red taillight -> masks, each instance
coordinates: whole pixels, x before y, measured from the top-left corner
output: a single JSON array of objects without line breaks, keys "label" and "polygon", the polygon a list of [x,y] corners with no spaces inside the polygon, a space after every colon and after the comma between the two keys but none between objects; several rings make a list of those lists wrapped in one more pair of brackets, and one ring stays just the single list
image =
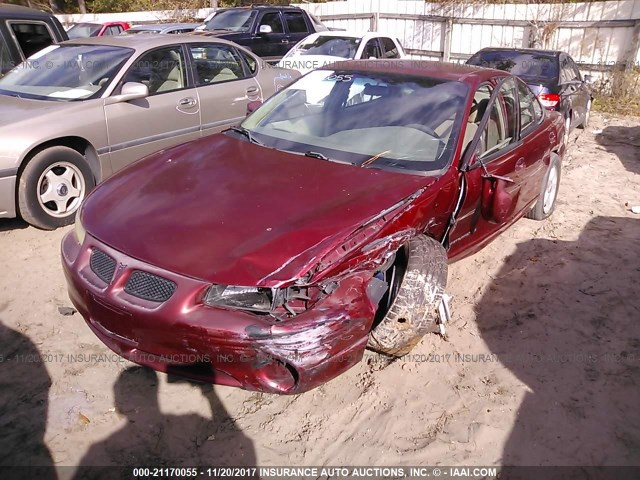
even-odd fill
[{"label": "red taillight", "polygon": [[555,109],[558,104],[559,104],[560,100],[560,96],[557,94],[541,93],[538,97],[541,104],[547,109]]}]

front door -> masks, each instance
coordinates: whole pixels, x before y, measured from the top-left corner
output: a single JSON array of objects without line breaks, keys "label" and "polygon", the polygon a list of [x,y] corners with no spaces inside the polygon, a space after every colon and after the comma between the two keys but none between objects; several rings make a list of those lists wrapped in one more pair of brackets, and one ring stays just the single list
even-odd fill
[{"label": "front door", "polygon": [[[270,11],[262,14],[258,21],[256,35],[250,46],[252,51],[257,55],[266,59],[280,59],[289,49],[289,40],[284,28],[281,16],[278,11]],[[268,26],[272,30],[268,33],[261,33],[259,29],[263,26]]]},{"label": "front door", "polygon": [[[107,125],[109,145],[108,150],[111,154],[112,167],[114,172],[133,162],[153,152],[195,139],[200,136],[200,107],[195,86],[188,84],[185,58],[181,45],[175,45],[154,50],[143,55],[132,66],[122,79],[121,85],[127,82],[137,82],[146,84],[149,89],[149,96],[141,99],[104,106]],[[121,88],[116,88],[114,94],[118,94]]]}]

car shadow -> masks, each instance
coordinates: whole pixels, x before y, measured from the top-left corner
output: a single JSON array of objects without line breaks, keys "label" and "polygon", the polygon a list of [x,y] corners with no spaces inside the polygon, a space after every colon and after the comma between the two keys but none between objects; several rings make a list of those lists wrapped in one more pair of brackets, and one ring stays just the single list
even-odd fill
[{"label": "car shadow", "polygon": [[[0,319],[0,468],[9,467],[21,467],[9,470],[12,479],[21,479],[40,478],[50,480],[56,479],[57,475],[51,454],[44,441],[48,411],[48,392],[51,385],[51,380],[41,354],[33,342],[25,335],[4,325]],[[5,308],[0,305],[0,312]]]},{"label": "car shadow", "polygon": [[128,368],[121,373],[114,386],[115,411],[127,418],[127,424],[106,439],[92,445],[81,461],[75,474],[74,479],[113,478],[113,469],[96,469],[95,466],[117,466],[124,467],[149,466],[159,467],[228,466],[255,466],[256,461],[253,443],[237,427],[211,388],[203,385],[203,391],[212,409],[212,418],[197,414],[171,415],[161,412],[158,399],[158,376],[154,370],[138,366]]},{"label": "car shadow", "polygon": [[28,228],[29,224],[22,220],[23,219],[14,218],[12,219],[0,219],[0,232],[2,232]]},{"label": "car shadow", "polygon": [[640,126],[629,127],[623,126],[606,126],[595,138],[596,142],[610,152],[616,155],[627,170],[633,173],[640,174]]},{"label": "car shadow", "polygon": [[[526,392],[504,450],[501,463],[506,466],[619,465],[638,465],[640,460],[640,419],[635,413],[640,403],[640,298],[637,287],[640,276],[640,262],[637,249],[640,236],[640,220],[619,217],[596,217],[587,224],[576,241],[530,240],[518,245],[515,253],[509,257],[476,307],[477,323],[483,338],[492,352],[526,387]],[[577,478],[596,478],[579,471]],[[563,478],[574,479],[565,471]]]}]

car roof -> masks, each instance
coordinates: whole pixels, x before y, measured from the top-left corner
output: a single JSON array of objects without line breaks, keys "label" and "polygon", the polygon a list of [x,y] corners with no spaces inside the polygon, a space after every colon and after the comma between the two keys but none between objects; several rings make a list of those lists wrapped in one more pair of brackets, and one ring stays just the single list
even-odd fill
[{"label": "car roof", "polygon": [[24,6],[8,4],[0,4],[0,17],[4,17],[31,18],[48,18],[52,16],[47,12],[30,8]]},{"label": "car roof", "polygon": [[517,48],[495,47],[487,47],[489,48],[484,48],[476,53],[491,52],[495,52],[508,51],[512,52],[533,53],[552,56],[557,56],[564,52],[556,50],[551,50],[528,48]]},{"label": "car roof", "polygon": [[374,32],[364,32],[342,31],[321,31],[310,34],[316,36],[332,36],[341,37],[360,38],[364,38],[377,37],[379,36],[383,37],[394,38],[392,36],[386,33]]},{"label": "car roof", "polygon": [[474,85],[497,76],[501,77],[511,75],[507,72],[494,69],[462,64],[457,64],[445,62],[403,59],[383,60],[350,60],[340,61],[323,68],[333,68],[348,71],[359,71],[389,73],[397,73],[405,75],[430,77],[444,80],[459,81]]},{"label": "car roof", "polygon": [[220,43],[234,45],[232,42],[216,37],[206,38],[208,37],[187,34],[179,35],[147,34],[142,35],[121,35],[85,38],[70,40],[62,43],[63,45],[72,44],[95,45],[115,46],[119,47],[132,48],[138,51],[145,51],[153,48],[182,43]]},{"label": "car roof", "polygon": [[299,7],[294,6],[290,5],[286,5],[271,4],[267,5],[253,5],[234,7],[222,8],[218,11],[227,10],[249,10],[270,9],[294,10],[303,10]]}]

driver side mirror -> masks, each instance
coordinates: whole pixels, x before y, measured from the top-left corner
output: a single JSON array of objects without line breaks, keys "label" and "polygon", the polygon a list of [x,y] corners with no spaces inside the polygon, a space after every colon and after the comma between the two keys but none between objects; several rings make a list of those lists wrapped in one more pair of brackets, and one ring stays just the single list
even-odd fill
[{"label": "driver side mirror", "polygon": [[588,74],[585,74],[583,78],[585,83],[590,85],[594,83],[594,79],[592,75]]},{"label": "driver side mirror", "polygon": [[260,25],[259,30],[259,34],[269,34],[273,33],[273,30],[271,26],[269,25]]},{"label": "driver side mirror", "polygon": [[147,85],[137,82],[127,82],[122,86],[120,94],[109,97],[105,100],[105,105],[127,102],[134,100],[145,98],[149,96],[149,91]]}]

